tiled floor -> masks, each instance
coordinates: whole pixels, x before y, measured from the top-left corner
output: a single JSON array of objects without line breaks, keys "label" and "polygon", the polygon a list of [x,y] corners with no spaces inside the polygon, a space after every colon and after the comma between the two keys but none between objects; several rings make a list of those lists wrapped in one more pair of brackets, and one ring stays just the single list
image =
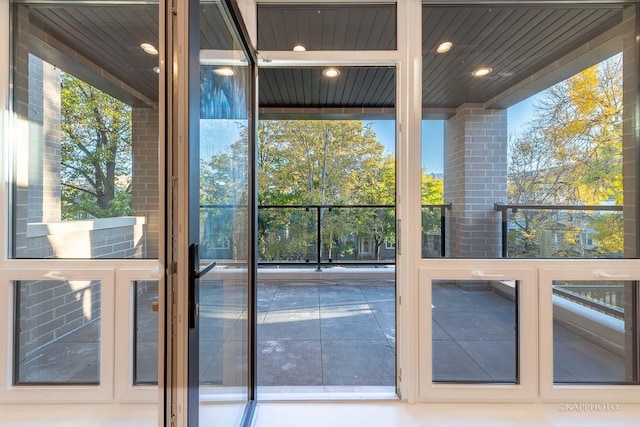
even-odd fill
[{"label": "tiled floor", "polygon": [[355,386],[394,386],[395,365],[395,287],[392,281],[340,282],[315,281],[308,283],[263,283],[260,289],[258,337],[258,385],[263,386]]},{"label": "tiled floor", "polygon": [[515,305],[511,301],[489,290],[464,290],[448,282],[433,286],[432,296],[433,338],[433,381],[448,382],[499,382],[514,383],[516,379],[516,364]]},{"label": "tiled floor", "polygon": [[[395,286],[392,280],[351,281],[267,281],[260,284],[258,299],[258,385],[269,387],[395,386]],[[463,289],[443,282],[433,288],[433,376],[436,381],[471,382],[514,382],[516,377],[515,312],[511,301],[491,291]],[[202,384],[232,386],[242,385],[246,377],[246,300],[242,286],[222,286],[221,282],[203,282],[201,293],[201,344],[200,363]],[[31,354],[20,366],[33,382],[77,382],[98,380],[99,320]],[[555,381],[616,382],[624,380],[624,360],[618,356],[556,324],[554,330]],[[150,311],[151,294],[141,294],[138,300],[138,380],[154,381],[157,360],[155,343],[157,314]]]}]

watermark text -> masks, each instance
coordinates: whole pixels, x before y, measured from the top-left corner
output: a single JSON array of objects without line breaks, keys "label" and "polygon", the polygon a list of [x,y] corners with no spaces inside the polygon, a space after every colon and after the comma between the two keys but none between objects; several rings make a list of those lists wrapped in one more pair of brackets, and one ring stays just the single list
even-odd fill
[{"label": "watermark text", "polygon": [[619,410],[619,405],[616,403],[560,403],[558,406],[558,410],[561,412],[615,412]]}]

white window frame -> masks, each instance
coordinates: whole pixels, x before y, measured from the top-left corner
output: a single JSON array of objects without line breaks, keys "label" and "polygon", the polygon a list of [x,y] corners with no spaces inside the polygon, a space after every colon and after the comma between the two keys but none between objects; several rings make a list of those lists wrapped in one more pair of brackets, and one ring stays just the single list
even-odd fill
[{"label": "white window frame", "polygon": [[[640,269],[636,266],[630,269],[628,265],[635,262],[628,260],[606,261],[591,260],[590,264],[568,262],[567,264],[578,264],[560,268],[556,266],[539,269],[539,280],[540,358],[540,396],[543,401],[556,402],[585,402],[640,403],[640,385],[576,384],[554,384],[553,371],[554,362],[553,351],[553,316],[552,285],[554,280],[581,281],[609,281],[613,280],[640,281]],[[640,333],[637,329],[636,336]]]},{"label": "white window frame", "polygon": [[396,249],[395,239],[392,240],[392,239],[388,237],[386,238],[385,239],[385,249],[391,250],[392,249]]},{"label": "white window frame", "polygon": [[[149,384],[134,385],[135,347],[135,313],[136,308],[135,287],[135,281],[157,281],[160,289],[162,281],[158,279],[159,275],[155,272],[147,270],[129,269],[116,270],[116,291],[115,308],[129,307],[125,315],[123,308],[119,310],[115,320],[116,330],[115,341],[115,400],[122,402],[154,403],[158,401],[158,386]],[[160,373],[163,359],[160,355],[162,331],[158,328],[158,365]],[[156,314],[160,316],[159,308]],[[160,300],[157,304],[160,308]]]},{"label": "white window frame", "polygon": [[[0,342],[9,343],[0,354],[0,402],[59,403],[72,401],[87,402],[104,402],[113,399],[114,385],[113,367],[114,363],[114,348],[112,344],[114,340],[115,296],[115,277],[113,269],[97,269],[49,270],[33,269],[31,270],[1,270],[3,279],[0,285],[0,301],[2,301],[2,311],[11,314],[0,321]],[[27,280],[96,280],[101,282],[100,359],[100,385],[13,385],[14,334],[15,328],[12,316],[15,308],[14,282]]]},{"label": "white window frame", "polygon": [[[9,259],[10,213],[11,206],[6,202],[0,210],[0,306],[2,313],[0,317],[0,403],[111,403],[158,402],[160,394],[157,386],[132,386],[133,359],[130,348],[133,331],[133,294],[127,294],[126,288],[131,289],[131,280],[159,280],[159,349],[164,348],[164,268],[160,260],[164,259],[165,227],[165,205],[164,198],[166,173],[165,169],[164,132],[160,132],[158,141],[160,200],[158,208],[160,225],[159,230],[160,253],[157,259]],[[101,289],[100,385],[17,385],[13,386],[13,328],[15,303],[14,294],[14,281],[19,280],[34,280],[53,279],[57,277],[72,280],[100,280]],[[0,78],[0,199],[10,200],[13,168],[10,143],[14,135],[19,135],[19,127],[25,124],[18,123],[10,108],[10,73],[9,62],[11,50],[10,0],[0,0]],[[161,73],[164,73],[164,7],[162,1],[159,5],[159,40]],[[165,94],[164,85],[159,84],[159,128],[164,129],[166,121],[164,115]],[[164,360],[159,364],[159,382],[163,378],[164,366]],[[130,333],[116,335],[116,326],[118,331],[125,329]],[[159,359],[163,360],[163,352],[159,350]]]},{"label": "white window frame", "polygon": [[[419,342],[419,377],[418,392],[420,401],[447,401],[468,402],[491,401],[497,402],[528,401],[535,399],[537,392],[537,311],[536,271],[532,267],[515,268],[498,265],[487,266],[486,260],[470,262],[466,267],[452,265],[446,262],[450,266],[435,268],[421,268],[419,272],[419,304],[418,308],[419,318],[418,322]],[[518,322],[519,368],[519,384],[463,384],[433,383],[432,378],[432,291],[433,281],[442,279],[471,280],[515,280],[519,282],[517,309],[519,316]]]}]

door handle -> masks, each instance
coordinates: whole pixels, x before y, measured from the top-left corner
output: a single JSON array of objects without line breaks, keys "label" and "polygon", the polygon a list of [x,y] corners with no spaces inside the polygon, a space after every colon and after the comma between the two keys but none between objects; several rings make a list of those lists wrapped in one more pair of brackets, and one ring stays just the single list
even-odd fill
[{"label": "door handle", "polygon": [[216,266],[216,261],[212,262],[205,266],[201,267],[199,265],[199,245],[194,243],[189,246],[189,272],[188,295],[188,318],[189,328],[194,330],[197,326],[199,311],[199,279]]},{"label": "door handle", "polygon": [[631,276],[628,274],[616,274],[608,273],[604,271],[594,271],[593,273],[594,277],[598,278],[611,279],[621,279],[628,278]]},{"label": "door handle", "polygon": [[216,261],[214,261],[203,267],[201,267],[194,272],[194,276],[197,280],[201,278],[212,269],[216,266]]}]

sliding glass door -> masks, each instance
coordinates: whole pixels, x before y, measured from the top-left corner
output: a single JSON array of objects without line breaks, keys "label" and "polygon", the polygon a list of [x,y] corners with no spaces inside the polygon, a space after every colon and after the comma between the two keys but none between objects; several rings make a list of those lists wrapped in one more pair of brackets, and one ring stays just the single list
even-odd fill
[{"label": "sliding glass door", "polygon": [[188,426],[195,426],[215,421],[216,425],[225,426],[244,425],[250,421],[253,397],[251,342],[252,307],[253,245],[254,204],[251,161],[253,150],[254,61],[248,52],[235,22],[231,3],[203,2],[191,7],[189,50],[189,159],[188,164],[189,186],[188,209],[188,384]]}]

